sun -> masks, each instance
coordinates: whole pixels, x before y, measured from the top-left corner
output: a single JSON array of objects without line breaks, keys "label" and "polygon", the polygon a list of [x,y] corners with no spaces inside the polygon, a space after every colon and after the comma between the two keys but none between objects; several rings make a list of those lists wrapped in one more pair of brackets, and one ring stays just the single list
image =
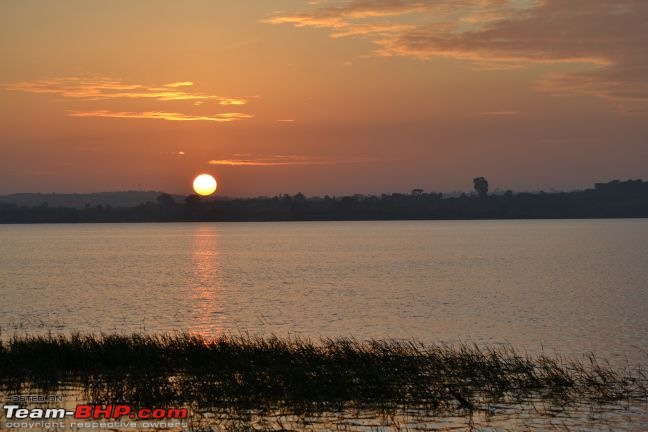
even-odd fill
[{"label": "sun", "polygon": [[203,196],[207,196],[213,194],[217,188],[217,183],[214,177],[208,174],[201,174],[194,179],[193,184],[194,191],[198,194]]}]

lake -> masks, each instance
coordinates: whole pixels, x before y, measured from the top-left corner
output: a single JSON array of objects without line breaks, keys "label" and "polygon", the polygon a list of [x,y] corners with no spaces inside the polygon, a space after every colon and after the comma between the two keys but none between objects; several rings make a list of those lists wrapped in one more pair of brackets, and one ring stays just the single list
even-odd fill
[{"label": "lake", "polygon": [[0,225],[0,326],[3,338],[15,334],[57,332],[187,332],[204,335],[247,332],[254,335],[351,336],[358,339],[377,338],[415,339],[428,343],[510,344],[519,351],[557,353],[578,357],[591,351],[614,363],[646,363],[648,331],[648,219],[629,220],[432,221],[232,223]]}]

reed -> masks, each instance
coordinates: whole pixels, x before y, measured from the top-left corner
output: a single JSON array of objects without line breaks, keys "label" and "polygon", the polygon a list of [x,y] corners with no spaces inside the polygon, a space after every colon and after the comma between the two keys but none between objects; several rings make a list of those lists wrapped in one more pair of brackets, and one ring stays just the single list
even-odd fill
[{"label": "reed", "polygon": [[570,360],[557,357],[521,355],[509,347],[486,348],[475,346],[426,345],[421,343],[390,340],[357,341],[349,338],[312,340],[296,338],[237,336],[221,336],[211,339],[186,334],[166,335],[104,335],[75,334],[66,336],[19,336],[0,342],[0,383],[6,388],[25,386],[48,388],[73,385],[80,387],[96,402],[161,403],[189,403],[198,406],[247,407],[352,406],[377,408],[395,406],[412,406],[435,410],[472,410],[494,403],[542,400],[559,405],[587,402],[605,403],[648,399],[646,373],[641,369],[615,369],[592,356],[583,360]]}]

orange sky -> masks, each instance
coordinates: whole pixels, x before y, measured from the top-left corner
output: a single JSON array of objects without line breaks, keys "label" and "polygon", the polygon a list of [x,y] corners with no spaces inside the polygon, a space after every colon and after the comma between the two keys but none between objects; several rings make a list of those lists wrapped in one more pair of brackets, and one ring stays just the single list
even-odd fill
[{"label": "orange sky", "polygon": [[614,178],[648,178],[648,2],[641,0],[486,0],[212,1],[122,0],[97,2],[6,0],[0,3],[0,184],[0,194],[19,192],[83,192],[146,189],[188,194],[194,174],[209,172],[219,180],[219,194],[231,196],[273,195],[283,193],[327,194],[405,192],[417,187],[430,191],[469,190],[474,176],[487,176],[493,188],[524,190],[579,188]]}]

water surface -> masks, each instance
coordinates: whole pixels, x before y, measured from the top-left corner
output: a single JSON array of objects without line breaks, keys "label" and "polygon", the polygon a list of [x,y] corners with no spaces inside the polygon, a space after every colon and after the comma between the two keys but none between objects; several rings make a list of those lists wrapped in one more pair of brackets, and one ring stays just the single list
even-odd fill
[{"label": "water surface", "polygon": [[648,331],[648,220],[554,220],[546,221],[434,221],[114,224],[0,225],[0,325],[3,336],[19,333],[88,331],[93,332],[158,332],[187,331],[204,335],[246,332],[263,335],[352,336],[359,339],[393,337],[433,342],[494,344],[509,343],[519,350],[537,353],[541,350],[576,356],[592,351],[614,362],[646,362]]}]

